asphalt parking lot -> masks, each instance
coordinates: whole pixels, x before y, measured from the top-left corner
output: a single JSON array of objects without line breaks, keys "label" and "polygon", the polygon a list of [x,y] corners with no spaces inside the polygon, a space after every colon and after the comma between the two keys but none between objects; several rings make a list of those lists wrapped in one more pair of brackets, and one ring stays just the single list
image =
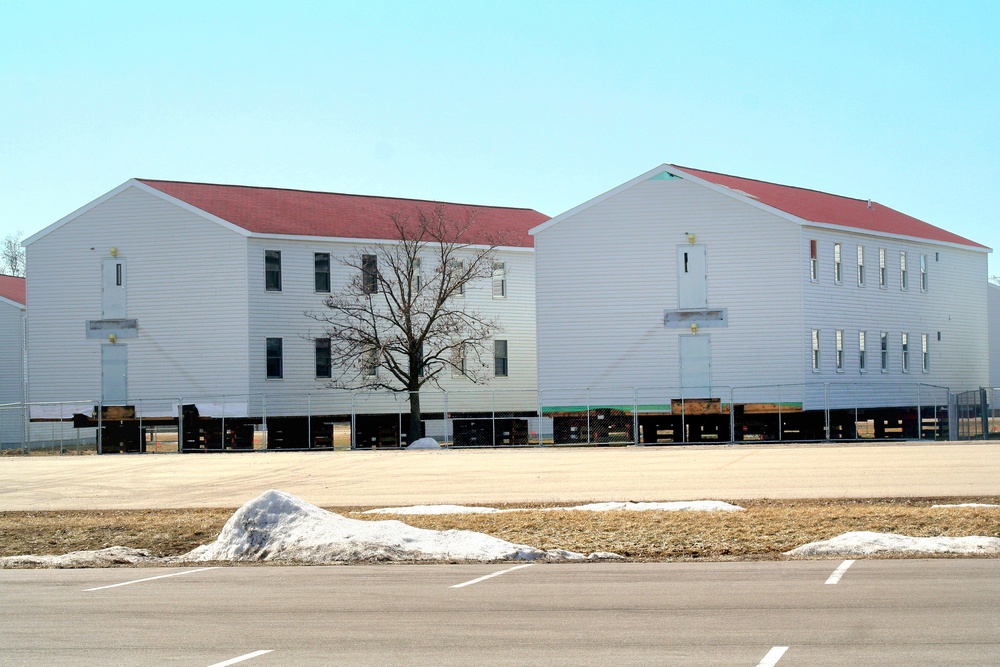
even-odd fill
[{"label": "asphalt parking lot", "polygon": [[212,568],[0,571],[0,665],[157,665],[266,667],[276,665],[624,665],[816,667],[853,665],[920,666],[1000,664],[1000,559],[952,559],[679,564],[491,564],[447,566],[238,567]]}]

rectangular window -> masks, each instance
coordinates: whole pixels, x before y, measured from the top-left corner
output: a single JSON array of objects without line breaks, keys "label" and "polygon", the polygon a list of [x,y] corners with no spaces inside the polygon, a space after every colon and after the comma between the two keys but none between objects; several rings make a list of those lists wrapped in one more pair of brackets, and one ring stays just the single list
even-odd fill
[{"label": "rectangular window", "polygon": [[264,256],[265,258],[265,289],[268,291],[281,291],[281,252],[274,250],[265,250]]},{"label": "rectangular window", "polygon": [[920,288],[921,292],[927,292],[928,287],[927,278],[927,255],[921,253],[920,258]]},{"label": "rectangular window", "polygon": [[843,330],[836,330],[835,334],[836,346],[836,368],[837,372],[843,372],[844,368],[844,345]]},{"label": "rectangular window", "polygon": [[423,287],[421,258],[415,257],[412,262],[412,278],[413,290],[418,293]]},{"label": "rectangular window", "polygon": [[314,253],[314,282],[315,292],[320,293],[329,293],[331,289],[330,264],[330,253]]},{"label": "rectangular window", "polygon": [[316,378],[332,378],[331,348],[331,338],[317,338],[315,341],[315,368]]},{"label": "rectangular window", "polygon": [[859,287],[864,287],[866,282],[864,256],[864,247],[861,245],[857,245],[857,256],[858,266],[857,277]]},{"label": "rectangular window", "polygon": [[836,284],[842,284],[842,264],[841,243],[834,243],[833,250],[834,248],[834,280]]},{"label": "rectangular window", "polygon": [[818,263],[817,240],[810,240],[810,280],[814,282],[818,281]]},{"label": "rectangular window", "polygon": [[453,351],[452,364],[452,377],[457,378],[464,377],[467,371],[467,360],[464,346],[460,346]]},{"label": "rectangular window", "polygon": [[921,354],[922,372],[926,373],[929,372],[929,338],[928,334],[921,334]]},{"label": "rectangular window", "polygon": [[282,338],[266,338],[266,379],[281,379],[283,376],[283,363]]},{"label": "rectangular window", "polygon": [[507,296],[506,287],[506,283],[505,266],[503,262],[493,262],[492,289],[492,294],[493,298],[504,298]]},{"label": "rectangular window", "polygon": [[818,372],[820,368],[820,354],[819,331],[820,330],[814,329],[811,332],[812,358],[812,368],[813,372]]},{"label": "rectangular window", "polygon": [[378,376],[378,350],[374,348],[369,348],[366,352],[362,360],[363,368],[363,375],[367,378],[373,378]]},{"label": "rectangular window", "polygon": [[449,261],[450,271],[449,269],[450,278],[449,283],[452,284],[459,282],[458,288],[455,293],[458,295],[465,295],[464,273],[465,269],[463,260],[453,259]]},{"label": "rectangular window", "polygon": [[863,374],[867,369],[866,346],[866,331],[860,331],[858,336],[859,344],[859,369]]},{"label": "rectangular window", "polygon": [[495,340],[494,349],[495,368],[494,377],[508,377],[508,348],[506,340]]},{"label": "rectangular window", "polygon": [[364,294],[373,294],[378,292],[378,282],[379,278],[377,264],[377,255],[366,254],[362,256],[362,290]]},{"label": "rectangular window", "polygon": [[880,347],[881,369],[882,373],[888,372],[888,332],[880,332]]},{"label": "rectangular window", "polygon": [[879,287],[882,289],[886,289],[887,285],[886,255],[885,248],[879,248]]},{"label": "rectangular window", "polygon": [[907,262],[907,253],[904,251],[900,251],[900,284],[901,290],[908,290]]},{"label": "rectangular window", "polygon": [[901,336],[902,360],[902,370],[905,374],[910,371],[909,362],[909,338],[908,333],[902,333]]}]

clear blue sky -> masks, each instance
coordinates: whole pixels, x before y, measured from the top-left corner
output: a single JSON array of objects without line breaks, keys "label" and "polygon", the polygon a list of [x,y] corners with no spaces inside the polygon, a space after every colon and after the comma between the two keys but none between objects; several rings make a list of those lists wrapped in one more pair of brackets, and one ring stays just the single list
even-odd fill
[{"label": "clear blue sky", "polygon": [[[874,200],[997,249],[1000,254],[997,194],[1000,181],[1000,2],[543,2],[164,2],[60,2],[0,0],[0,238],[19,230],[28,236],[132,177],[261,185],[529,207],[554,216],[665,161]],[[990,274],[1000,274],[1000,259],[991,255]]]}]

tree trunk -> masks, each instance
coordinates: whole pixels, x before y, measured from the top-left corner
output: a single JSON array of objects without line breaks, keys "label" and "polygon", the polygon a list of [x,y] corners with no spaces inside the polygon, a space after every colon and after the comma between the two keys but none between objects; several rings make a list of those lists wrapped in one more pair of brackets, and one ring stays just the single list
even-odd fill
[{"label": "tree trunk", "polygon": [[416,440],[423,437],[423,425],[421,419],[420,397],[419,390],[410,390],[409,395],[410,414],[409,421],[409,425],[407,433],[407,443],[410,444]]}]

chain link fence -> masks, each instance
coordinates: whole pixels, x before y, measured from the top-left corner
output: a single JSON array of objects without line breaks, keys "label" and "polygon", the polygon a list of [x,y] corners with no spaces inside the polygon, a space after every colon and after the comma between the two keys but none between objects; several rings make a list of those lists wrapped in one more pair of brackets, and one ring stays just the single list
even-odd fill
[{"label": "chain link fence", "polygon": [[[477,390],[454,392],[426,390],[419,392],[421,434],[450,447],[595,446],[825,441],[880,439],[942,440],[951,438],[1000,437],[1000,415],[993,401],[994,389],[951,395],[947,388],[924,384],[871,382],[714,387],[694,391],[677,387],[597,387],[523,391]],[[173,453],[277,450],[398,449],[410,442],[410,399],[406,393],[333,390],[307,394],[235,394],[135,400],[131,406],[111,406],[92,401],[0,405],[0,453]]]}]

